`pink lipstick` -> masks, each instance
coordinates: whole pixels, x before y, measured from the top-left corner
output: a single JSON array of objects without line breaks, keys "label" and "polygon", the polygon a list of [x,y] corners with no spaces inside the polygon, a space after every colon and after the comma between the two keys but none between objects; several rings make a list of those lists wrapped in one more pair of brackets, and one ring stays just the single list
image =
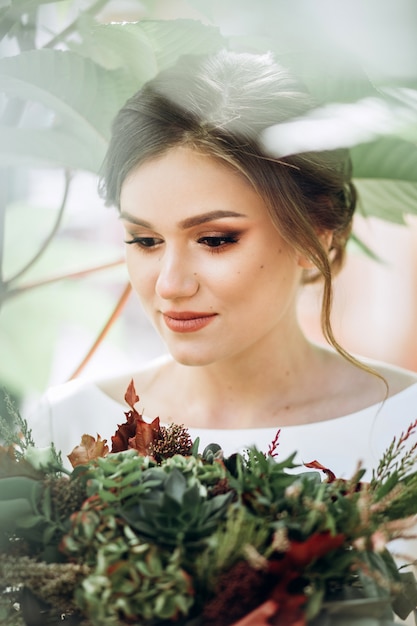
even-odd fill
[{"label": "pink lipstick", "polygon": [[188,333],[200,330],[208,325],[215,318],[217,314],[202,312],[183,311],[184,312],[167,311],[162,313],[166,325],[171,331],[179,333]]}]

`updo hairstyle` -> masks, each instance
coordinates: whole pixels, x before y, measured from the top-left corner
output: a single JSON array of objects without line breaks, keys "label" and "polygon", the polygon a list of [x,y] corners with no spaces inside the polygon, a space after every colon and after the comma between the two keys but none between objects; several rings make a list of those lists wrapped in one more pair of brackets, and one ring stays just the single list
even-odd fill
[{"label": "updo hairstyle", "polygon": [[[211,56],[183,56],[174,66],[159,73],[127,101],[114,120],[111,139],[103,167],[100,189],[107,205],[119,206],[121,188],[126,177],[140,164],[162,155],[173,147],[188,146],[222,161],[241,173],[250,182],[266,204],[273,223],[287,242],[311,261],[315,271],[305,270],[304,282],[311,282],[321,277],[324,281],[321,322],[325,337],[348,360],[356,362],[335,340],[330,323],[332,292],[332,276],[342,266],[356,203],[356,191],[351,179],[351,164],[348,151],[340,150],[311,152],[275,157],[265,148],[264,131],[270,127],[303,115],[317,106],[305,88],[288,70],[277,63],[271,54],[254,54],[222,51]],[[333,234],[330,252],[324,243],[322,235],[329,232]]]}]

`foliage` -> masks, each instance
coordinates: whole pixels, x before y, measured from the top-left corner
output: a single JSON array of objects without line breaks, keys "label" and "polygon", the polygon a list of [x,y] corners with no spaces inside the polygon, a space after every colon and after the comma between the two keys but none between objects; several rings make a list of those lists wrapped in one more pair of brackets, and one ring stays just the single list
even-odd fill
[{"label": "foliage", "polygon": [[[417,588],[412,573],[400,574],[386,545],[393,538],[406,537],[417,512],[416,448],[410,443],[417,427],[416,422],[388,448],[370,484],[361,482],[362,469],[348,481],[338,479],[316,461],[308,465],[323,470],[327,480],[322,481],[318,472],[300,470],[293,462],[294,455],[283,460],[250,448],[246,454],[223,458],[220,446],[213,444],[199,454],[197,441],[184,456],[172,448],[158,460],[151,454],[153,440],[140,453],[135,446],[135,436],[125,440],[125,450],[115,452],[100,444],[93,448],[88,440],[89,461],[78,454],[72,457],[76,467],[69,475],[56,463],[33,464],[33,457],[12,446],[0,448],[0,587],[3,591],[1,603],[11,621],[16,614],[15,603],[20,605],[24,622],[29,625],[28,608],[53,620],[63,613],[71,623],[110,626],[136,623],[152,626],[171,624],[230,625],[269,598],[276,604],[272,624],[313,624],[328,607],[340,603],[348,609],[360,602],[380,610],[388,621],[393,608],[402,619],[417,605]],[[148,424],[134,408],[136,394],[131,384],[126,395],[133,401],[127,423],[120,425],[111,441],[119,447],[121,434],[134,418],[138,433]],[[154,430],[155,440],[162,440],[168,433]],[[16,426],[26,425],[15,413]]]}]

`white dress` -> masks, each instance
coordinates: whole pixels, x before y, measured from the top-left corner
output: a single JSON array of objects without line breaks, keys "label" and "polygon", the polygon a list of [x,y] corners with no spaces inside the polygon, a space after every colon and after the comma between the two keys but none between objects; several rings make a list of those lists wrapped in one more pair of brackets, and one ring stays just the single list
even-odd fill
[{"label": "white dress", "polygon": [[[372,469],[376,467],[381,456],[394,437],[405,431],[417,418],[417,382],[385,401],[342,417],[314,423],[282,427],[279,437],[278,454],[282,460],[297,450],[296,461],[300,463],[316,460],[333,471],[339,478],[350,478],[355,471],[359,461],[368,471],[368,479]],[[111,444],[111,436],[115,433],[117,426],[126,420],[124,413],[129,407],[116,402],[90,381],[79,379],[49,389],[42,399],[37,410],[28,420],[37,446],[47,446],[53,441],[57,449],[61,451],[64,459],[80,441],[84,433],[95,436],[99,434]],[[227,455],[254,445],[266,453],[279,428],[278,424],[272,428],[258,428],[237,430],[215,429],[189,429],[191,439],[200,438],[200,452],[208,443],[218,443]],[[140,411],[140,402],[136,408]],[[152,419],[157,415],[147,416]],[[414,433],[414,442],[417,437]]]}]

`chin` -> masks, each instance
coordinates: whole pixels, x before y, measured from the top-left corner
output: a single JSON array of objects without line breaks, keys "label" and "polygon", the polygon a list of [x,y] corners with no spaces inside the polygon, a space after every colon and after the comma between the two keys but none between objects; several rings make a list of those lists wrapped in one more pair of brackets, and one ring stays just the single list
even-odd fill
[{"label": "chin", "polygon": [[177,362],[182,365],[189,366],[202,366],[209,365],[219,360],[219,355],[211,353],[205,353],[201,351],[181,350],[172,350],[167,346],[170,353],[173,359]]}]

